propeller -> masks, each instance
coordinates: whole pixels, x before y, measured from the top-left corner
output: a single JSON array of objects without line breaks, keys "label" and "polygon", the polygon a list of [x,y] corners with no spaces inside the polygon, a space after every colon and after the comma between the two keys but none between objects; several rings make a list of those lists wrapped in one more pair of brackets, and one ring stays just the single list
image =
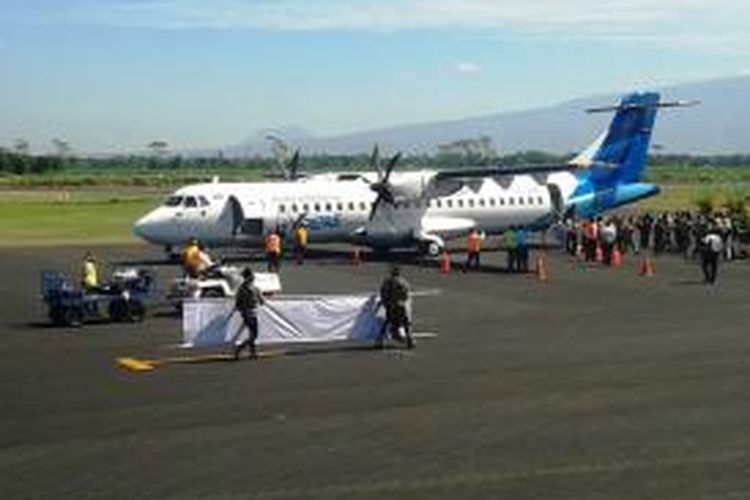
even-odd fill
[{"label": "propeller", "polygon": [[300,155],[300,148],[297,148],[288,163],[284,166],[283,171],[284,175],[287,180],[294,180],[298,178],[298,174]]},{"label": "propeller", "polygon": [[370,188],[378,195],[372,205],[368,220],[372,220],[374,217],[380,203],[385,202],[392,205],[395,203],[395,199],[389,179],[394,168],[401,156],[401,152],[398,152],[391,158],[385,168],[384,174],[378,168],[378,181],[376,182],[370,183]]}]

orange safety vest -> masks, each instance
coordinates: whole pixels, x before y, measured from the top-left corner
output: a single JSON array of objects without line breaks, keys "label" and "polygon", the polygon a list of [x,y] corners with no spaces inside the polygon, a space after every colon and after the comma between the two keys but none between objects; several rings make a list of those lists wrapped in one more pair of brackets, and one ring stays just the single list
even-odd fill
[{"label": "orange safety vest", "polygon": [[583,225],[583,230],[584,236],[588,239],[596,239],[596,231],[595,224],[592,222],[585,222]]},{"label": "orange safety vest", "polygon": [[303,247],[307,246],[308,238],[308,232],[306,228],[302,227],[301,227],[297,229],[296,234],[296,242],[298,246]]},{"label": "orange safety vest", "polygon": [[278,234],[272,233],[267,236],[265,248],[267,253],[276,254],[281,254],[281,240]]},{"label": "orange safety vest", "polygon": [[191,245],[186,248],[183,253],[183,265],[186,269],[190,271],[195,272],[201,267],[201,252],[199,247],[195,245]]},{"label": "orange safety vest", "polygon": [[468,241],[468,251],[471,253],[479,253],[481,246],[481,239],[479,234],[475,230],[469,234]]}]

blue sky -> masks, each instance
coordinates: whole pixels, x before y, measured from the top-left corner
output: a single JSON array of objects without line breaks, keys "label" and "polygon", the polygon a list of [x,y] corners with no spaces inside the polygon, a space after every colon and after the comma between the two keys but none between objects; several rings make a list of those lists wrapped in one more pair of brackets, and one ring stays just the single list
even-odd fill
[{"label": "blue sky", "polygon": [[52,138],[65,138],[78,152],[118,152],[141,149],[152,140],[166,140],[174,149],[216,147],[239,142],[265,128],[295,125],[321,136],[398,124],[448,119],[542,106],[578,97],[750,73],[750,30],[746,30],[747,0],[599,0],[379,0],[0,0],[0,145],[6,146],[23,137],[35,151],[47,150]]}]

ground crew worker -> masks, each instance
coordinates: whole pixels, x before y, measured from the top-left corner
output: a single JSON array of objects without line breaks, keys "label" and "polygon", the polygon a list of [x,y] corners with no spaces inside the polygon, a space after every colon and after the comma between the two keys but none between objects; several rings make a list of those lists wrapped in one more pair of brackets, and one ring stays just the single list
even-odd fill
[{"label": "ground crew worker", "polygon": [[510,227],[504,231],[502,235],[502,243],[507,253],[507,272],[514,272],[516,262],[517,238],[513,227]]},{"label": "ground crew worker", "polygon": [[465,266],[465,270],[472,269],[480,269],[480,262],[481,242],[484,236],[474,227],[469,234],[467,241],[467,258]]},{"label": "ground crew worker", "polygon": [[248,328],[248,338],[235,346],[234,355],[234,359],[237,361],[242,350],[247,347],[250,350],[249,359],[254,359],[257,357],[256,344],[258,333],[258,324],[257,313],[258,307],[264,304],[265,302],[260,291],[254,284],[254,276],[253,271],[249,268],[245,268],[242,273],[244,279],[237,292],[235,299],[235,308],[240,314],[243,322],[234,337],[236,339],[241,333],[244,328]]},{"label": "ground crew worker", "polygon": [[275,230],[267,236],[265,243],[265,249],[268,261],[268,272],[277,272],[279,271],[281,252],[281,238],[277,229]]},{"label": "ground crew worker", "polygon": [[381,283],[380,293],[381,303],[385,309],[386,315],[386,319],[383,324],[376,343],[376,347],[383,347],[386,330],[389,329],[392,339],[401,341],[405,339],[399,334],[402,327],[404,331],[407,348],[412,349],[414,346],[414,341],[411,334],[411,321],[409,311],[410,290],[407,281],[401,276],[400,269],[396,266],[392,267],[389,276]]},{"label": "ground crew worker", "polygon": [[202,261],[201,250],[197,240],[195,238],[191,238],[182,253],[182,263],[185,273],[192,278],[197,278],[202,267]]},{"label": "ground crew worker", "polygon": [[701,264],[705,283],[715,284],[717,273],[718,261],[723,249],[723,241],[716,226],[712,225],[702,240]]},{"label": "ground crew worker", "polygon": [[93,293],[99,290],[99,282],[98,271],[95,259],[91,252],[87,252],[82,267],[82,283],[85,293]]},{"label": "ground crew worker", "polygon": [[588,262],[592,262],[596,260],[596,252],[598,241],[598,226],[596,221],[592,220],[589,220],[583,223],[583,238],[584,242],[583,244],[585,256],[585,260]]},{"label": "ground crew worker", "polygon": [[299,265],[303,264],[305,254],[308,241],[308,231],[306,227],[302,224],[300,224],[295,231],[295,247],[294,251],[297,264]]}]

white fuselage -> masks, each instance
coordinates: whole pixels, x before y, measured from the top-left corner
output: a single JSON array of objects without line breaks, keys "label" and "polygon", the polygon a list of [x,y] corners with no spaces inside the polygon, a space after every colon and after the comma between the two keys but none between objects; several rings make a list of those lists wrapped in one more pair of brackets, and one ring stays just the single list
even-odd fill
[{"label": "white fuselage", "polygon": [[[330,176],[288,182],[228,183],[217,182],[187,186],[176,191],[165,203],[136,222],[133,232],[151,243],[167,246],[181,245],[190,238],[196,238],[208,246],[260,245],[267,234],[276,229],[289,236],[292,225],[302,222],[309,228],[309,242],[357,242],[376,247],[412,246],[433,238],[442,239],[464,235],[474,226],[488,233],[498,233],[512,226],[531,226],[549,216],[554,206],[548,185],[553,184],[558,187],[564,201],[569,198],[576,186],[576,177],[567,171],[547,175],[543,182],[530,175],[509,176],[497,180],[490,178],[479,179],[470,187],[466,185],[446,195],[428,194],[398,198],[394,205],[381,202],[373,219],[369,220],[371,208],[376,196],[368,183],[361,176],[343,180]],[[433,172],[407,172],[394,175],[394,184],[402,183],[418,187],[425,186]]]}]

